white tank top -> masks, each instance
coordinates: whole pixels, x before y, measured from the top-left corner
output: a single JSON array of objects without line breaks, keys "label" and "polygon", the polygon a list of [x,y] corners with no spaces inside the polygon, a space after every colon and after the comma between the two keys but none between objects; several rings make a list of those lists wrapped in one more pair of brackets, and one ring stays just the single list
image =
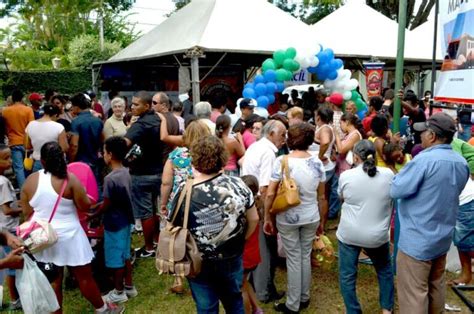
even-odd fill
[{"label": "white tank top", "polygon": [[[332,139],[330,143],[329,144],[328,148],[324,154],[324,155],[327,159],[327,160],[323,162],[324,168],[326,172],[334,169],[335,168],[335,164],[331,159],[332,152],[335,141],[335,137],[334,132],[330,125],[325,124],[320,127],[317,127],[315,133],[315,137],[317,136],[320,131],[323,127],[328,127],[330,130],[332,135]],[[314,155],[318,156],[320,150],[320,146],[319,143],[315,142],[310,146],[310,153]]]},{"label": "white tank top", "polygon": [[[51,182],[51,174],[44,171],[45,170],[39,170],[39,179],[36,191],[29,203],[34,210],[33,218],[37,218],[47,220],[49,219],[55,204],[58,197],[58,193],[54,189]],[[52,224],[70,223],[79,224],[79,221],[77,213],[73,200],[62,197],[60,201],[52,221]]]}]

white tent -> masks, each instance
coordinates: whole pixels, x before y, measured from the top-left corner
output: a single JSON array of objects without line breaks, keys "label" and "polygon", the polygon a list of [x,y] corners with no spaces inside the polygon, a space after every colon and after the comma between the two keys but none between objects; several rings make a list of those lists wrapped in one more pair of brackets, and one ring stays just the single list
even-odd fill
[{"label": "white tent", "polygon": [[[365,4],[365,0],[349,0],[346,4],[310,27],[313,37],[325,47],[333,49],[336,55],[343,57],[352,57],[369,58],[372,56],[382,59],[396,59],[397,52],[398,30],[398,23]],[[404,55],[406,61],[415,61],[430,62],[432,58],[433,34],[433,25],[423,25],[413,31],[406,30],[405,35],[405,51]],[[441,55],[437,53],[438,59],[441,59]]]},{"label": "white tent", "polygon": [[259,54],[269,54],[278,49],[284,49],[291,46],[299,47],[308,42],[309,30],[306,24],[264,0],[194,0],[162,23],[108,60],[108,62],[116,62],[156,57],[187,51],[195,47],[200,47],[203,51],[248,53]]}]

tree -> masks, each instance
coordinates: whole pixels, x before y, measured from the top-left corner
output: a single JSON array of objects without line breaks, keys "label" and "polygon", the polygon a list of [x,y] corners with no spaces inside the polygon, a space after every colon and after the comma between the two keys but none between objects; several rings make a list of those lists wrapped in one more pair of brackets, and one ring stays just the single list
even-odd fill
[{"label": "tree", "polygon": [[[415,13],[415,3],[418,0],[407,0],[407,13],[406,28],[412,30],[426,22],[431,11],[437,0],[422,0],[419,7]],[[399,2],[398,0],[366,0],[366,4],[390,18],[397,21],[398,20]]]},{"label": "tree", "polygon": [[77,68],[89,68],[93,62],[97,61],[106,60],[118,52],[121,48],[120,44],[116,42],[106,41],[104,43],[104,49],[102,52],[98,44],[98,38],[93,35],[81,35],[74,38],[71,42],[69,46],[68,60],[71,66]]}]

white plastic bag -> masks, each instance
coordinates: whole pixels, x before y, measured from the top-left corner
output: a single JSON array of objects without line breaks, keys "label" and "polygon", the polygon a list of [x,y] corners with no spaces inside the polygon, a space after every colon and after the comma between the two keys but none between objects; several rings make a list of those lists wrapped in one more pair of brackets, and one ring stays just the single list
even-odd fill
[{"label": "white plastic bag", "polygon": [[23,253],[24,263],[23,270],[16,270],[16,285],[20,298],[24,313],[28,314],[32,313],[36,314],[49,313],[53,312],[59,309],[59,305],[54,291],[45,275],[41,271],[35,262],[27,255]]}]

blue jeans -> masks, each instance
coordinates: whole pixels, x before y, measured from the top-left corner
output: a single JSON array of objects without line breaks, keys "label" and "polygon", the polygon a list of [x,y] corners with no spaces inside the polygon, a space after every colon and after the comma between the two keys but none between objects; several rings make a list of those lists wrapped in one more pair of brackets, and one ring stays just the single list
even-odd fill
[{"label": "blue jeans", "polygon": [[33,165],[32,172],[33,173],[43,169],[43,167],[41,163],[41,161],[37,160],[35,160]]},{"label": "blue jeans", "polygon": [[241,291],[243,276],[243,269],[242,256],[235,257],[223,260],[203,260],[202,265],[201,272],[197,277],[192,279],[188,278],[189,286],[190,286],[193,298],[196,304],[197,313],[219,313],[219,300],[221,301],[226,313],[231,314],[244,313],[243,302]]},{"label": "blue jeans", "polygon": [[329,212],[328,217],[329,219],[333,219],[337,218],[338,213],[341,207],[341,205],[339,197],[337,192],[338,186],[338,177],[336,174],[336,168],[332,169],[334,170],[326,171],[326,188],[329,189],[329,200],[328,198],[329,206]]},{"label": "blue jeans", "polygon": [[463,128],[463,132],[458,132],[458,139],[460,139],[466,142],[469,141],[471,133],[471,124],[461,124],[462,128]]},{"label": "blue jeans", "polygon": [[[338,240],[339,262],[339,283],[341,292],[346,308],[346,314],[362,313],[361,307],[358,301],[356,293],[356,283],[358,267],[358,258],[362,247],[345,244]],[[364,248],[368,255],[372,261],[377,273],[379,288],[379,300],[381,309],[392,310],[394,302],[394,279],[389,248],[389,241],[383,245],[377,248]]]},{"label": "blue jeans", "polygon": [[133,213],[135,219],[145,220],[153,217],[156,212],[157,208],[157,199],[160,194],[161,178],[161,174],[159,175],[131,175],[131,196],[133,200],[132,205]]},{"label": "blue jeans", "polygon": [[25,150],[24,146],[20,145],[15,145],[17,146],[11,146],[10,149],[11,149],[12,167],[15,174],[19,189],[20,188],[21,189],[24,183],[26,178],[25,171],[23,163],[25,156]]}]

